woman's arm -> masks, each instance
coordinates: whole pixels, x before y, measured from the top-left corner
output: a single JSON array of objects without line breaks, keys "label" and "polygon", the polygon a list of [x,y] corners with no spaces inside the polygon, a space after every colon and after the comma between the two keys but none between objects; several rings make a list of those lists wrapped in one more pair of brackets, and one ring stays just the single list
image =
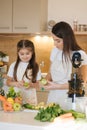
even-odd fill
[{"label": "woman's arm", "polygon": [[50,69],[46,77],[47,81],[48,79],[48,84],[42,87],[46,90],[52,90],[61,89],[59,90],[68,89],[69,88],[69,84],[68,83],[60,84],[59,84],[52,82],[52,77],[51,76]]},{"label": "woman's arm", "polygon": [[[51,73],[50,72],[50,68],[49,71],[46,76],[46,79],[50,81],[52,81]],[[52,63],[50,61],[50,67]]]},{"label": "woman's arm", "polygon": [[50,81],[52,81],[52,80],[50,72],[48,72],[46,76],[46,79]]},{"label": "woman's arm", "polygon": [[61,90],[68,89],[69,88],[69,84],[68,83],[60,84],[55,83],[50,81],[48,81],[48,84],[42,87],[46,90],[59,90],[57,89]]},{"label": "woman's arm", "polygon": [[82,67],[81,65],[80,72],[82,76],[82,80],[83,78],[84,83],[87,83],[87,65],[83,65]]}]

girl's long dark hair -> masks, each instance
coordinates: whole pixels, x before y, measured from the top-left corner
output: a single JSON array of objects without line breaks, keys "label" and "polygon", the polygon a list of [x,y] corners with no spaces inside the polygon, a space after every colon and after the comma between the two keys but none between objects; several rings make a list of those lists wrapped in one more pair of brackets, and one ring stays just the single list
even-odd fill
[{"label": "girl's long dark hair", "polygon": [[63,48],[63,55],[65,58],[66,61],[69,57],[70,59],[70,52],[73,51],[77,51],[82,49],[77,43],[74,33],[71,27],[68,23],[62,21],[54,25],[52,29],[52,33],[56,36],[63,39],[63,45],[64,43]]},{"label": "girl's long dark hair", "polygon": [[32,53],[32,58],[30,60],[26,70],[23,76],[24,77],[25,75],[28,79],[28,77],[27,73],[29,69],[32,69],[32,82],[36,82],[36,78],[39,68],[38,64],[36,62],[35,49],[33,42],[29,40],[20,40],[17,45],[17,60],[14,68],[14,72],[13,77],[14,75],[14,80],[17,81],[17,69],[20,62],[21,61],[19,57],[18,52],[21,50],[19,49],[27,48],[25,49],[30,49],[30,50]]}]

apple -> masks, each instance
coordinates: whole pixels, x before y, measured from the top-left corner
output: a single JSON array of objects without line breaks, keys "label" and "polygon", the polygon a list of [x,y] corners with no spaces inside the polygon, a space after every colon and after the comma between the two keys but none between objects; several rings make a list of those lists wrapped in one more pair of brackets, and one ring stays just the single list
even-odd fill
[{"label": "apple", "polygon": [[13,105],[14,112],[15,111],[20,111],[21,109],[21,104],[20,103],[16,103],[16,101]]},{"label": "apple", "polygon": [[42,78],[40,82],[44,85],[48,84],[47,83],[47,80],[44,78]]},{"label": "apple", "polygon": [[29,87],[29,82],[24,82],[24,87],[27,88]]}]

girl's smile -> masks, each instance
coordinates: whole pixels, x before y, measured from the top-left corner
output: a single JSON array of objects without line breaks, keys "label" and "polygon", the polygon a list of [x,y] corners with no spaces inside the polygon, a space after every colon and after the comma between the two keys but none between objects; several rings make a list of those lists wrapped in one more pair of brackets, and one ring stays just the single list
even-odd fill
[{"label": "girl's smile", "polygon": [[26,62],[30,61],[30,60],[32,57],[32,51],[29,50],[25,48],[21,49],[18,53],[19,57],[20,57],[21,61]]}]

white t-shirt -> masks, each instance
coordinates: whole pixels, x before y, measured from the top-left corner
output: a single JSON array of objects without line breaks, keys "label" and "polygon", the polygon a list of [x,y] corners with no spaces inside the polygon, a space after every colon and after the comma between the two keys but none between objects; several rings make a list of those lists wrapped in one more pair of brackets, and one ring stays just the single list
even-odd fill
[{"label": "white t-shirt", "polygon": [[[27,67],[28,63],[24,62],[20,62],[18,66],[17,73],[17,80],[20,81],[21,81],[25,71]],[[13,78],[14,67],[16,62],[13,62],[10,66],[7,74],[8,76]],[[37,74],[36,80],[40,80],[41,78],[41,71],[39,69],[39,72]],[[25,82],[27,82],[29,81],[26,79],[24,79],[28,81]]]},{"label": "white t-shirt", "polygon": [[[22,97],[23,97],[23,101],[24,103],[28,103],[36,105],[37,104],[37,100],[36,89],[35,88],[25,89],[24,87],[20,87],[20,88],[14,86],[15,91],[21,91]],[[27,67],[28,63],[22,62],[20,62],[18,66],[17,73],[17,80],[20,81],[21,81],[25,71]],[[13,78],[14,67],[16,62],[13,62],[10,66],[7,74],[8,76]],[[37,75],[36,80],[40,80],[41,78],[41,72],[40,69]],[[30,82],[29,79],[28,79],[24,77],[23,81],[24,80],[26,82]]]},{"label": "white t-shirt", "polygon": [[[65,63],[64,61],[62,65],[62,50],[60,50],[57,48],[53,48],[52,52],[51,53],[50,60],[52,64],[51,63],[51,67],[50,70],[53,82],[60,84],[67,83],[69,79],[71,79],[72,68],[72,64],[70,60],[69,60],[66,65],[66,61]],[[67,103],[66,100],[68,96],[67,92],[69,91],[67,90],[50,90],[48,97],[47,102],[48,103],[54,102],[60,104],[60,106],[64,109],[68,108],[67,107],[67,105],[66,107]],[[79,51],[81,55],[81,59],[83,59],[81,66],[82,65],[87,65],[87,54],[83,51],[81,50]],[[73,51],[71,55],[72,57],[73,53]]]},{"label": "white t-shirt", "polygon": [[[70,60],[66,63],[64,59],[63,58],[63,63],[62,60],[62,50],[60,50],[57,48],[53,48],[52,52],[51,53],[50,60],[52,64],[52,68],[50,69],[52,78],[54,82],[62,84],[62,83],[66,83],[71,77],[72,69],[72,64]],[[87,55],[83,50],[79,50],[81,51],[77,51],[81,54],[81,58],[83,61],[81,63],[81,67],[83,65],[87,65]],[[72,52],[71,54],[71,58],[72,56],[74,52]]]}]

